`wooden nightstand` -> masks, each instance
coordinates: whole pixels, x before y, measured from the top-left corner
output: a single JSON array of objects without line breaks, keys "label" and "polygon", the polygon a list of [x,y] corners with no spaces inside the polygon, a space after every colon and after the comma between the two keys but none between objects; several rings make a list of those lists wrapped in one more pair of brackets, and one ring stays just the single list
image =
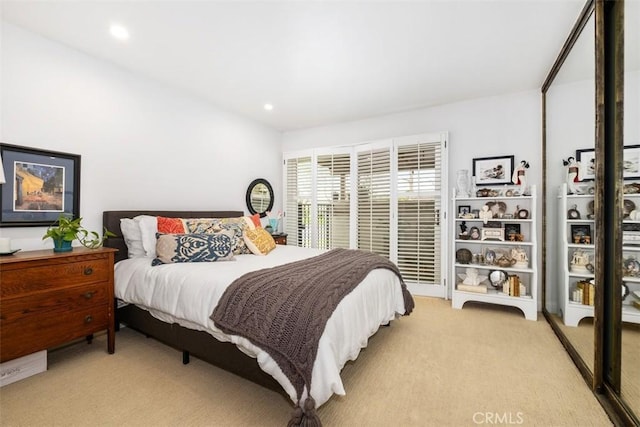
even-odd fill
[{"label": "wooden nightstand", "polygon": [[286,233],[279,233],[277,234],[273,234],[272,236],[275,241],[276,244],[281,245],[286,245],[287,243],[287,238],[288,234]]},{"label": "wooden nightstand", "polygon": [[18,252],[12,256],[0,257],[0,305],[2,309],[0,316],[0,363],[56,346],[81,337],[90,337],[93,333],[107,329],[108,338],[108,352],[113,353],[115,349],[114,304],[114,249],[104,248],[92,250],[77,246],[72,252],[58,253],[48,250]]}]

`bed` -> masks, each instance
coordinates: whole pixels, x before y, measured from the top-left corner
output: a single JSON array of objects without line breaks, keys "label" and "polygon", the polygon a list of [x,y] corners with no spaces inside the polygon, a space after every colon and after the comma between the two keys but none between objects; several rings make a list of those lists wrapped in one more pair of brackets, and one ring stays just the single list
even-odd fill
[{"label": "bed", "polygon": [[[290,399],[296,408],[291,424],[299,424],[304,416],[315,417],[315,409],[324,403],[334,394],[345,395],[339,373],[348,360],[355,360],[367,341],[380,327],[413,308],[413,302],[397,273],[385,268],[372,269],[339,303],[326,322],[326,327],[321,331],[317,352],[310,369],[309,390],[305,387],[302,393],[272,352],[255,343],[259,341],[221,331],[222,326],[212,320],[211,312],[227,295],[229,285],[250,274],[260,276],[269,269],[330,255],[320,250],[279,245],[266,256],[247,254],[236,255],[232,261],[171,264],[152,266],[152,260],[147,256],[129,257],[129,248],[121,230],[121,220],[144,217],[181,218],[240,218],[245,214],[236,211],[104,211],[103,226],[117,235],[105,240],[105,246],[118,249],[115,270],[115,293],[117,300],[116,325],[124,324],[183,352],[183,362],[188,363],[189,356],[192,355],[282,394]],[[139,284],[143,278],[152,280],[153,284]]]}]

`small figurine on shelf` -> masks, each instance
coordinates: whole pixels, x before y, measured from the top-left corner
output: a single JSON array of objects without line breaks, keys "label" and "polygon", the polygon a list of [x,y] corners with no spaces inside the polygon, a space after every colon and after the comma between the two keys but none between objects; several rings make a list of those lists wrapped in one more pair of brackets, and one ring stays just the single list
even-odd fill
[{"label": "small figurine on shelf", "polygon": [[470,237],[469,236],[467,232],[467,228],[466,221],[462,221],[459,226],[460,227],[460,231],[459,238],[465,240],[466,240]]},{"label": "small figurine on shelf", "polygon": [[458,273],[459,278],[463,280],[462,283],[466,285],[478,286],[479,285],[486,280],[488,276],[484,275],[480,275],[478,270],[474,268],[467,268],[464,273]]},{"label": "small figurine on shelf", "polygon": [[593,271],[593,268],[590,262],[590,258],[588,254],[581,250],[577,250],[573,252],[570,268],[572,272],[583,273],[588,273]]},{"label": "small figurine on shelf", "polygon": [[482,221],[483,219],[484,224],[487,224],[488,220],[493,218],[493,214],[488,205],[484,205],[480,211],[479,213],[479,217]]},{"label": "small figurine on shelf", "polygon": [[576,183],[583,180],[582,169],[580,162],[577,162],[574,157],[569,157],[565,160],[563,160],[563,164],[567,167],[567,173],[566,180],[569,194],[580,194],[580,190],[577,186]]},{"label": "small figurine on shelf", "polygon": [[525,160],[522,160],[518,166],[515,169],[512,176],[512,182],[515,184],[520,186],[520,195],[524,195],[528,194],[527,183],[526,171],[529,167],[529,163]]},{"label": "small figurine on shelf", "polygon": [[511,258],[516,261],[513,266],[516,268],[528,268],[529,262],[526,251],[521,248],[512,248],[511,251]]}]

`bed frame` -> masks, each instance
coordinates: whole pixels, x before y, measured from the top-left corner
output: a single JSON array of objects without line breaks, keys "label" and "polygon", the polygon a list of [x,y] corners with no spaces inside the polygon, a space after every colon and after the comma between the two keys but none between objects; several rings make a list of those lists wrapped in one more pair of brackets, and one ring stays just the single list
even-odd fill
[{"label": "bed frame", "polygon": [[[261,370],[256,360],[240,351],[234,344],[227,342],[221,342],[206,332],[192,330],[176,324],[165,323],[151,316],[147,311],[132,304],[117,308],[115,320],[117,328],[121,323],[183,352],[183,363],[188,363],[191,354],[214,365],[281,394],[289,398],[281,386],[273,377]],[[115,258],[116,262],[128,258],[128,250],[121,233],[120,222],[121,218],[132,218],[138,215],[144,215],[185,218],[216,218],[239,217],[245,214],[241,211],[140,211],[124,210],[126,211],[103,211],[103,226],[117,236],[106,239],[104,246],[118,249]]]}]

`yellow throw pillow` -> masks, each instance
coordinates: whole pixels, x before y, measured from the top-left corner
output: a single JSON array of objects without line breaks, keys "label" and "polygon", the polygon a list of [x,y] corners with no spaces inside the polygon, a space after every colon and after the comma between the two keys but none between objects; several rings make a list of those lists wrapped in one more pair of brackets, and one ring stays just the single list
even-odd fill
[{"label": "yellow throw pillow", "polygon": [[272,236],[263,228],[257,228],[252,230],[248,229],[245,229],[244,234],[244,240],[247,246],[253,254],[260,255],[266,255],[276,247],[276,244]]}]

